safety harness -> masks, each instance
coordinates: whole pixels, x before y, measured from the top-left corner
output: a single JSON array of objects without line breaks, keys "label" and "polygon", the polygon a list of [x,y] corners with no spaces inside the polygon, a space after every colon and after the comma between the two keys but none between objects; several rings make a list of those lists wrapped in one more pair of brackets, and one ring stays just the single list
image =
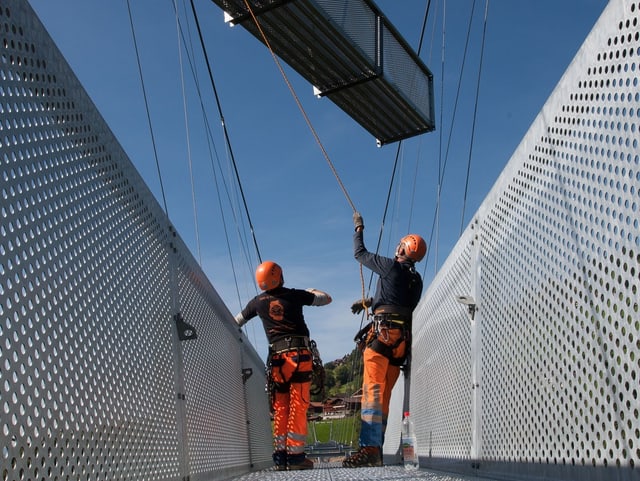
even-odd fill
[{"label": "safety harness", "polygon": [[[383,305],[377,308],[373,316],[373,320],[363,327],[356,335],[354,339],[362,351],[366,346],[389,359],[391,365],[401,366],[406,362],[411,344],[411,313],[404,307]],[[386,342],[385,335],[385,329],[397,329],[401,330],[401,335],[396,341],[390,344]],[[393,352],[403,341],[406,341],[405,354],[400,357],[394,357]]]},{"label": "safety harness", "polygon": [[304,348],[310,350],[310,344],[312,341],[306,336],[291,336],[276,341],[269,345],[269,350],[271,355],[289,351],[296,350]]},{"label": "safety harness", "polygon": [[[274,396],[276,392],[285,393],[289,391],[290,383],[300,383],[312,381],[311,394],[315,395],[324,392],[325,373],[323,364],[315,341],[310,339],[306,336],[292,336],[276,341],[269,345],[269,353],[266,367],[267,373],[267,389],[271,402],[270,404],[273,405]],[[284,359],[277,356],[286,352],[297,351],[297,356],[293,358],[297,363],[296,369],[289,378],[284,382],[275,382],[273,375],[274,369],[278,369],[280,374],[280,379],[285,379],[282,367],[285,363]],[[312,360],[312,371],[304,372],[297,371],[300,363]]]}]

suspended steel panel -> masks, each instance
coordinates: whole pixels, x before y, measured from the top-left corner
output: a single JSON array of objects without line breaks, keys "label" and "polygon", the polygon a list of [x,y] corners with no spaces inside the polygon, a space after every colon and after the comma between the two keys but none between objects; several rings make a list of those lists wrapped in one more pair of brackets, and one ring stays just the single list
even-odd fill
[{"label": "suspended steel panel", "polygon": [[369,0],[248,0],[250,11],[245,0],[212,0],[225,12],[226,20],[233,25],[241,25],[263,43],[265,34],[269,45],[278,56],[312,84],[317,96],[326,96],[375,137],[380,145],[396,141],[434,130],[433,75],[398,32],[383,16],[380,10]]}]

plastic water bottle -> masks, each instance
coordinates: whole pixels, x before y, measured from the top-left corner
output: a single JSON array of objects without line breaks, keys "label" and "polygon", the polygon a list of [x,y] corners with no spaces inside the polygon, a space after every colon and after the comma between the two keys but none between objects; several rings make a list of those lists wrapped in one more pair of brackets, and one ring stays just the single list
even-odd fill
[{"label": "plastic water bottle", "polygon": [[407,410],[404,414],[402,425],[402,430],[401,437],[403,460],[404,468],[408,470],[416,470],[419,466],[417,443],[413,421],[410,418],[410,414]]}]

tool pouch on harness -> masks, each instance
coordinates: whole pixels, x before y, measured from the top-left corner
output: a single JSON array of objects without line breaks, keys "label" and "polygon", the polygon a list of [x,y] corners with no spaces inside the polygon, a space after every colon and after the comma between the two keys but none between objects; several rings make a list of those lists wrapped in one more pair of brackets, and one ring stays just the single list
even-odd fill
[{"label": "tool pouch on harness", "polygon": [[373,321],[367,323],[363,328],[359,330],[354,339],[358,348],[361,352],[375,339],[376,335]]}]

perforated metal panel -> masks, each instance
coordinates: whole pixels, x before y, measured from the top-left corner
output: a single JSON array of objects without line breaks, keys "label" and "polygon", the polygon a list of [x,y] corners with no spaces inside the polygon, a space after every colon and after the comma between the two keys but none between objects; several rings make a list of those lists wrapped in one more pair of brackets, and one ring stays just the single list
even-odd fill
[{"label": "perforated metal panel", "polygon": [[[512,157],[508,165],[421,302],[414,325],[414,369],[412,377],[411,412],[415,414],[422,465],[447,466],[463,471],[500,474],[514,480],[530,476],[557,479],[639,480],[640,446],[640,319],[638,290],[640,286],[640,149],[637,142],[640,119],[640,2],[612,0]],[[466,305],[456,301],[458,295],[470,296],[477,306],[473,321]]]},{"label": "perforated metal panel", "polygon": [[[187,476],[218,479],[270,463],[271,439],[263,363],[238,330],[233,319],[156,202],[28,4],[22,0],[3,0],[0,6],[0,454],[0,480],[47,479],[183,479]],[[195,328],[197,339],[179,341],[176,315]],[[252,369],[253,375],[243,384],[245,369]]]}]

